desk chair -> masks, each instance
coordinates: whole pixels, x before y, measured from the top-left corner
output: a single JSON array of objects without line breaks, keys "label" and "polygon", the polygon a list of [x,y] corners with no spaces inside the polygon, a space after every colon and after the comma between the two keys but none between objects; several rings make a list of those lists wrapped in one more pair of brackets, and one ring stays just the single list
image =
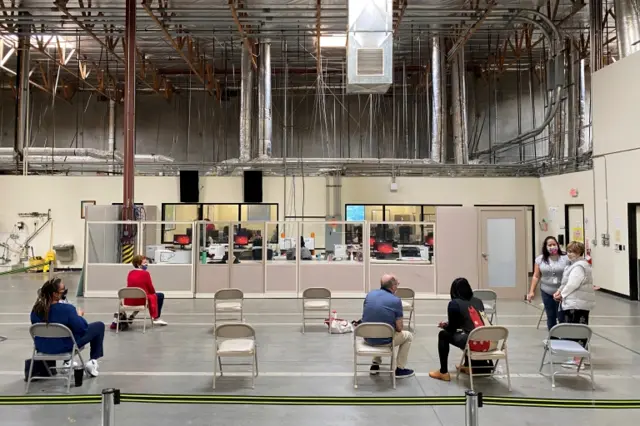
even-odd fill
[{"label": "desk chair", "polygon": [[494,326],[494,316],[497,324],[497,295],[495,291],[491,290],[475,290],[472,295],[477,298],[483,302],[484,307],[484,311],[488,318],[490,323]]},{"label": "desk chair", "polygon": [[248,324],[241,323],[239,324],[222,324],[216,327],[215,332],[215,348],[214,361],[213,390],[216,386],[217,367],[219,366],[220,370],[220,376],[223,376],[222,357],[251,357],[251,364],[233,364],[236,365],[252,365],[252,388],[255,388],[255,379],[258,375],[258,365],[256,335],[255,330]]},{"label": "desk chair", "polygon": [[[69,392],[72,378],[74,374],[74,357],[78,357],[83,369],[85,364],[80,351],[84,348],[78,348],[73,334],[70,329],[61,324],[51,323],[38,323],[31,326],[29,330],[31,336],[34,343],[33,351],[27,378],[25,393],[28,393],[32,378],[34,362],[43,360],[50,375],[49,377],[39,377],[39,379],[58,380],[67,380],[67,393]],[[45,354],[37,351],[35,345],[35,338],[70,338],[73,345],[70,352],[58,354]],[[55,376],[51,375],[50,368],[58,369],[55,367],[49,367],[45,361],[56,361],[69,362],[68,372],[66,376]]]},{"label": "desk chair", "polygon": [[[358,388],[357,380],[358,366],[366,364],[358,364],[358,356],[365,356],[370,359],[377,356],[390,358],[389,370],[380,369],[378,373],[390,373],[392,378],[392,385],[395,390],[396,382],[395,370],[396,362],[393,341],[389,344],[372,346],[367,344],[364,339],[369,338],[389,338],[393,339],[396,331],[389,324],[383,323],[363,323],[356,327],[354,333],[354,388]],[[365,365],[370,366],[370,362]]]}]

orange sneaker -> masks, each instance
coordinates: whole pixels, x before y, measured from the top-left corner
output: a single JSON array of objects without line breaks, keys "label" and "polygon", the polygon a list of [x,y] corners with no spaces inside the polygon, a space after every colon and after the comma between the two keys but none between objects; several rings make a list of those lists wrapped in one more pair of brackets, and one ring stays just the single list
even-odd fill
[{"label": "orange sneaker", "polygon": [[429,377],[439,380],[448,382],[451,380],[450,375],[449,373],[441,373],[440,370],[434,370],[429,373]]}]

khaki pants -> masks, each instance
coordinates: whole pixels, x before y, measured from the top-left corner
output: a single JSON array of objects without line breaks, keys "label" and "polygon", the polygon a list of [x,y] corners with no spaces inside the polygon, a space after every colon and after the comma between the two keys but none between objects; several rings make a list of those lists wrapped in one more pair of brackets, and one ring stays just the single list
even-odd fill
[{"label": "khaki pants", "polygon": [[[396,359],[396,367],[401,369],[405,368],[407,361],[409,352],[413,337],[413,334],[408,331],[404,330],[400,332],[396,332],[393,341],[395,348],[397,345],[398,349]],[[381,364],[381,357],[373,357],[373,364]]]}]

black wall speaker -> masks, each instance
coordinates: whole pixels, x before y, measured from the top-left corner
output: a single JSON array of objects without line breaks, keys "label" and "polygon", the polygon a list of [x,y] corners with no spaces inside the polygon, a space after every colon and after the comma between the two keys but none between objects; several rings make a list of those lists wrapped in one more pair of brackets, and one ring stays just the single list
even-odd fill
[{"label": "black wall speaker", "polygon": [[263,175],[262,171],[248,170],[244,172],[243,185],[244,203],[263,203]]},{"label": "black wall speaker", "polygon": [[199,203],[199,178],[198,171],[188,170],[180,170],[180,202],[185,203]]}]

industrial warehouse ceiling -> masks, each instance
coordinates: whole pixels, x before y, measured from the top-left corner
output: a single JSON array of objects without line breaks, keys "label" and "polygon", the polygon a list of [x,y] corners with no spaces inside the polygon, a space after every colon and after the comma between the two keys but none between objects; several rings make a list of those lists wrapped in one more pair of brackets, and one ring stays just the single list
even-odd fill
[{"label": "industrial warehouse ceiling", "polygon": [[[347,0],[148,0],[137,2],[137,91],[167,97],[188,90],[207,90],[213,95],[224,93],[224,87],[238,87],[242,45],[268,40],[272,43],[272,70],[277,75],[282,73],[286,61],[292,85],[314,82],[317,74],[317,41],[320,34],[324,45],[339,45],[321,48],[322,70],[328,77],[322,80],[342,79],[346,50],[339,46],[347,28]],[[539,29],[516,18],[518,8],[535,9],[548,17],[588,56],[589,10],[581,0],[533,1],[493,1],[394,0],[395,64],[406,68],[418,84],[421,72],[428,71],[429,39],[437,33],[451,39],[450,47],[465,42],[467,69],[479,71],[503,71],[540,65],[549,46]],[[70,99],[77,90],[94,90],[106,97],[118,100],[122,98],[124,70],[125,1],[109,0],[28,0],[22,1],[0,0],[2,44],[1,69],[8,75],[14,75],[16,67],[15,49],[17,36],[31,36],[32,86]],[[614,39],[613,19],[606,13],[605,40]],[[605,12],[613,5],[610,0],[604,3]],[[274,87],[283,81],[275,77]]]}]

